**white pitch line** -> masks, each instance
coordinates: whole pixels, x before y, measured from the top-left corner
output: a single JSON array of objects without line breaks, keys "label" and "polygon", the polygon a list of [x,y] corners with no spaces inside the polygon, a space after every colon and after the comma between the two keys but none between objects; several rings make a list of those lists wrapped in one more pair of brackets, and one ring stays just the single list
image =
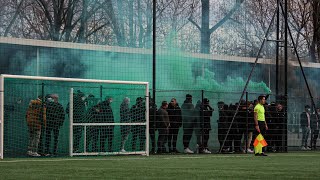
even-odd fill
[{"label": "white pitch line", "polygon": [[[109,157],[103,158],[99,158],[95,159],[89,158],[77,158],[57,159],[40,159],[42,158],[37,159],[33,159],[13,160],[0,160],[0,163],[9,163],[30,162],[53,162],[74,161],[118,161],[139,160],[155,160],[164,159],[168,160],[173,159],[197,159],[218,158],[249,158],[254,157],[253,153],[252,155],[248,154],[249,155],[210,155],[192,156],[194,155],[186,156],[180,156],[170,157],[166,156],[162,157],[160,156],[154,157],[150,157],[130,158],[132,157],[126,158],[107,158]],[[320,157],[320,152],[318,156],[318,154],[310,155],[306,154],[304,155],[298,154],[300,155],[290,154],[276,154],[278,155],[272,154],[267,157]]]},{"label": "white pitch line", "polygon": [[[100,159],[84,158],[80,158],[56,159],[44,159],[38,158],[40,159],[35,159],[11,160],[1,160],[0,163],[4,163],[27,162],[54,162],[73,161],[116,161],[135,160],[148,160],[167,159],[202,159],[210,157],[211,158],[213,158],[228,157],[226,156],[194,156],[190,155],[192,156],[168,157],[163,157],[159,156],[155,157],[150,157],[132,158],[110,158]],[[246,157],[244,156],[228,156],[229,157]]]}]

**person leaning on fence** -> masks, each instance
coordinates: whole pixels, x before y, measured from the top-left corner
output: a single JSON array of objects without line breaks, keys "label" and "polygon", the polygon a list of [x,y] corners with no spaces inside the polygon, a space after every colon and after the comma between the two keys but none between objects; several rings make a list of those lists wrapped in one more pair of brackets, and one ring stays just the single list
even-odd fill
[{"label": "person leaning on fence", "polygon": [[[125,97],[122,102],[120,106],[120,123],[130,123],[130,99],[127,97]],[[125,149],[125,142],[127,141],[130,131],[130,126],[126,125],[122,125],[120,126],[121,136],[121,144],[120,151],[122,152],[126,152]]]},{"label": "person leaning on fence", "polygon": [[305,107],[305,111],[300,114],[300,126],[302,130],[302,135],[301,150],[310,150],[310,149],[307,145],[307,143],[310,131],[311,115],[311,109],[309,105],[306,105]]},{"label": "person leaning on fence", "polygon": [[[311,115],[311,136],[310,147],[313,149],[311,150],[315,150],[317,149],[316,146],[317,141],[319,134],[319,121],[320,109],[319,107],[316,109],[317,113],[316,111],[315,113]],[[316,113],[319,115],[317,117]]]},{"label": "person leaning on fence", "polygon": [[[268,129],[267,122],[266,124],[265,117],[265,110],[264,105],[266,101],[266,97],[264,95],[260,95],[258,98],[258,104],[255,106],[254,111],[254,116],[255,128],[258,136],[258,134],[261,134],[263,136],[265,136],[266,132]],[[265,152],[265,148],[263,148],[263,152],[264,153],[255,153],[256,156],[267,156],[264,152]]]},{"label": "person leaning on fence", "polygon": [[163,101],[161,106],[158,111],[158,121],[157,125],[159,133],[158,144],[158,153],[165,153],[167,152],[166,149],[164,145],[167,140],[168,135],[170,126],[170,123],[168,113],[167,111],[168,105],[167,101]]},{"label": "person leaning on fence", "polygon": [[168,139],[168,142],[169,152],[173,152],[177,153],[179,152],[177,149],[177,139],[180,127],[182,126],[182,121],[181,110],[177,102],[176,98],[172,98],[170,103],[169,103],[167,111],[169,116],[170,124]]},{"label": "person leaning on fence", "polygon": [[41,128],[45,128],[46,122],[46,109],[45,105],[42,101],[42,96],[40,96],[36,99],[30,101],[29,105],[27,110],[26,117],[28,128],[29,135],[28,148],[27,155],[37,157],[41,156],[38,152],[38,147],[40,142]]}]

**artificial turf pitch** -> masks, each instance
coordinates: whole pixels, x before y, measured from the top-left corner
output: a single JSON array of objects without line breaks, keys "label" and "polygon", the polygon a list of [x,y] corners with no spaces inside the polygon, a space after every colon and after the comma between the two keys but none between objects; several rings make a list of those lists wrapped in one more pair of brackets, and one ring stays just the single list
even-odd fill
[{"label": "artificial turf pitch", "polygon": [[194,155],[153,155],[148,157],[142,156],[117,156],[95,157],[50,158],[25,158],[21,159],[13,158],[0,160],[0,179],[320,179],[320,151],[316,152],[303,152],[275,153],[271,154],[267,157],[256,157],[251,154],[226,154]]}]

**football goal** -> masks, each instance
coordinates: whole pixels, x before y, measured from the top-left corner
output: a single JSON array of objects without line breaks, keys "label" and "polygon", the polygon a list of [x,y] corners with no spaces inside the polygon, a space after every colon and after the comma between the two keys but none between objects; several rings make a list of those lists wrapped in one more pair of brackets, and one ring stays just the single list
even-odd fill
[{"label": "football goal", "polygon": [[149,82],[106,80],[31,76],[9,75],[3,74],[0,78],[0,150],[1,160],[5,157],[28,157],[51,156],[63,156],[133,154],[149,155]]}]

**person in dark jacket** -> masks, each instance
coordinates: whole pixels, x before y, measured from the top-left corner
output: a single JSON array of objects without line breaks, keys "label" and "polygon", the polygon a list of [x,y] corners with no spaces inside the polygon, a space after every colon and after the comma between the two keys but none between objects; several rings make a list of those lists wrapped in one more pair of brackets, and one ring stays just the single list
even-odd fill
[{"label": "person in dark jacket", "polygon": [[210,135],[211,125],[211,119],[214,109],[210,106],[209,101],[209,99],[205,98],[204,97],[203,102],[200,110],[201,120],[201,129],[202,141],[200,145],[200,152],[210,154],[211,152],[208,147],[209,133]]},{"label": "person in dark jacket", "polygon": [[170,124],[168,139],[168,142],[169,152],[174,152],[178,153],[179,152],[177,149],[176,142],[177,144],[177,139],[180,127],[182,126],[182,119],[181,110],[175,98],[172,98],[170,103],[169,103],[167,111],[169,116]]},{"label": "person in dark jacket", "polygon": [[284,122],[285,114],[283,108],[283,107],[280,103],[276,103],[274,107],[273,105],[271,108],[271,113],[270,132],[271,140],[273,140],[269,143],[272,148],[273,148],[272,151],[275,152],[284,150],[282,146],[282,143],[284,139],[283,137],[284,133],[283,131],[284,129]]},{"label": "person in dark jacket", "polygon": [[182,115],[183,128],[184,132],[183,136],[184,152],[185,153],[190,153],[190,154],[194,153],[189,147],[189,143],[191,139],[194,128],[194,127],[196,124],[196,119],[197,117],[195,113],[195,108],[193,104],[192,103],[192,95],[188,94],[186,95],[186,99],[184,102],[181,107]]},{"label": "person in dark jacket", "polygon": [[[123,101],[120,106],[120,123],[130,123],[130,99],[127,97],[123,99]],[[125,149],[125,143],[128,138],[130,131],[130,126],[122,125],[121,127],[120,125],[121,135],[121,146],[120,151],[122,152],[126,152]]]},{"label": "person in dark jacket", "polygon": [[310,149],[307,145],[307,143],[310,131],[311,114],[311,109],[309,105],[306,105],[305,108],[305,112],[302,112],[300,116],[300,126],[302,130],[302,138],[301,149],[304,150],[310,150]]},{"label": "person in dark jacket", "polygon": [[[238,128],[238,123],[235,122],[237,117],[235,117],[235,119],[233,123],[232,122],[234,116],[236,112],[236,109],[238,105],[238,103],[234,104],[230,104],[228,109],[227,112],[227,117],[228,115],[227,121],[228,119],[227,132],[230,127],[229,133],[227,137],[228,142],[229,146],[230,144],[229,153],[233,153],[237,151],[237,142],[238,138],[237,137],[239,133]],[[231,128],[230,126],[231,124]]]},{"label": "person in dark jacket", "polygon": [[[132,106],[131,110],[130,108],[131,122],[134,123],[144,123],[146,122],[145,113],[146,109],[143,98],[142,97],[138,97],[136,100],[136,104]],[[141,148],[137,149],[141,151],[144,150],[145,144],[145,127],[140,125],[134,125],[131,130],[132,134],[132,150],[135,151],[137,150],[136,147],[138,140],[137,140],[139,137],[139,147]]]},{"label": "person in dark jacket", "polygon": [[170,123],[168,113],[167,111],[168,105],[167,101],[163,101],[161,106],[158,111],[158,125],[157,125],[159,133],[158,144],[158,153],[166,153],[166,149],[164,145],[167,139],[168,131],[169,133]]},{"label": "person in dark jacket", "polygon": [[[97,152],[97,144],[100,133],[100,148],[99,152],[112,152],[112,147],[113,135],[114,127],[113,125],[110,125],[106,126],[101,126],[97,127],[93,133],[93,148],[92,148],[94,152]],[[105,101],[103,101],[96,105],[92,107],[93,117],[93,122],[96,123],[114,123],[114,117],[112,109],[111,104],[113,100],[112,97],[107,97]],[[107,139],[108,145],[108,149],[105,148],[106,141]]]},{"label": "person in dark jacket", "polygon": [[217,120],[218,126],[218,139],[220,146],[221,153],[222,152],[228,152],[230,148],[229,141],[227,138],[225,144],[224,142],[224,147],[222,147],[223,143],[224,140],[227,133],[228,128],[228,105],[224,104],[225,103],[221,101],[217,103],[219,112],[219,119]]},{"label": "person in dark jacket", "polygon": [[[53,153],[53,155],[57,155],[58,139],[59,135],[59,131],[64,122],[65,118],[65,112],[63,107],[58,101],[59,96],[56,94],[50,94],[52,95],[47,95],[46,100],[47,100],[46,105],[47,109],[46,110],[46,118],[47,122],[46,133],[46,140],[45,155],[47,156]],[[51,135],[53,131],[54,142],[53,151],[50,151],[51,139]]]},{"label": "person in dark jacket", "polygon": [[[86,97],[84,93],[79,90],[74,94],[73,99],[73,123],[81,123],[84,121],[85,117],[86,107],[85,103]],[[77,153],[78,152],[80,152],[79,148],[80,146],[80,140],[82,135],[83,127],[79,126],[73,126],[73,151]],[[66,109],[66,113],[69,114],[69,104],[68,104]]]},{"label": "person in dark jacket", "polygon": [[[84,123],[93,123],[94,121],[93,117],[94,113],[92,107],[99,103],[100,102],[100,98],[96,98],[93,94],[89,94],[87,98],[86,99],[86,110]],[[86,131],[86,150],[87,152],[91,152],[93,151],[92,148],[90,150],[90,144],[92,147],[93,135],[94,132],[97,128],[97,126],[87,126]]]},{"label": "person in dark jacket", "polygon": [[235,117],[234,124],[236,128],[235,130],[234,128],[234,139],[235,137],[234,145],[234,149],[236,153],[246,152],[244,148],[242,152],[241,149],[241,144],[242,138],[244,141],[246,134],[246,115],[247,117],[246,111],[247,113],[246,101],[242,100],[241,99],[240,105],[238,111],[238,112]]},{"label": "person in dark jacket", "polygon": [[253,134],[254,130],[254,120],[253,103],[251,102],[247,102],[248,104],[248,121],[246,122],[247,124],[246,126],[248,134],[246,132],[245,135],[246,133],[242,146],[243,144],[243,150],[246,150],[247,153],[253,153],[253,151],[250,147],[252,143]]}]

